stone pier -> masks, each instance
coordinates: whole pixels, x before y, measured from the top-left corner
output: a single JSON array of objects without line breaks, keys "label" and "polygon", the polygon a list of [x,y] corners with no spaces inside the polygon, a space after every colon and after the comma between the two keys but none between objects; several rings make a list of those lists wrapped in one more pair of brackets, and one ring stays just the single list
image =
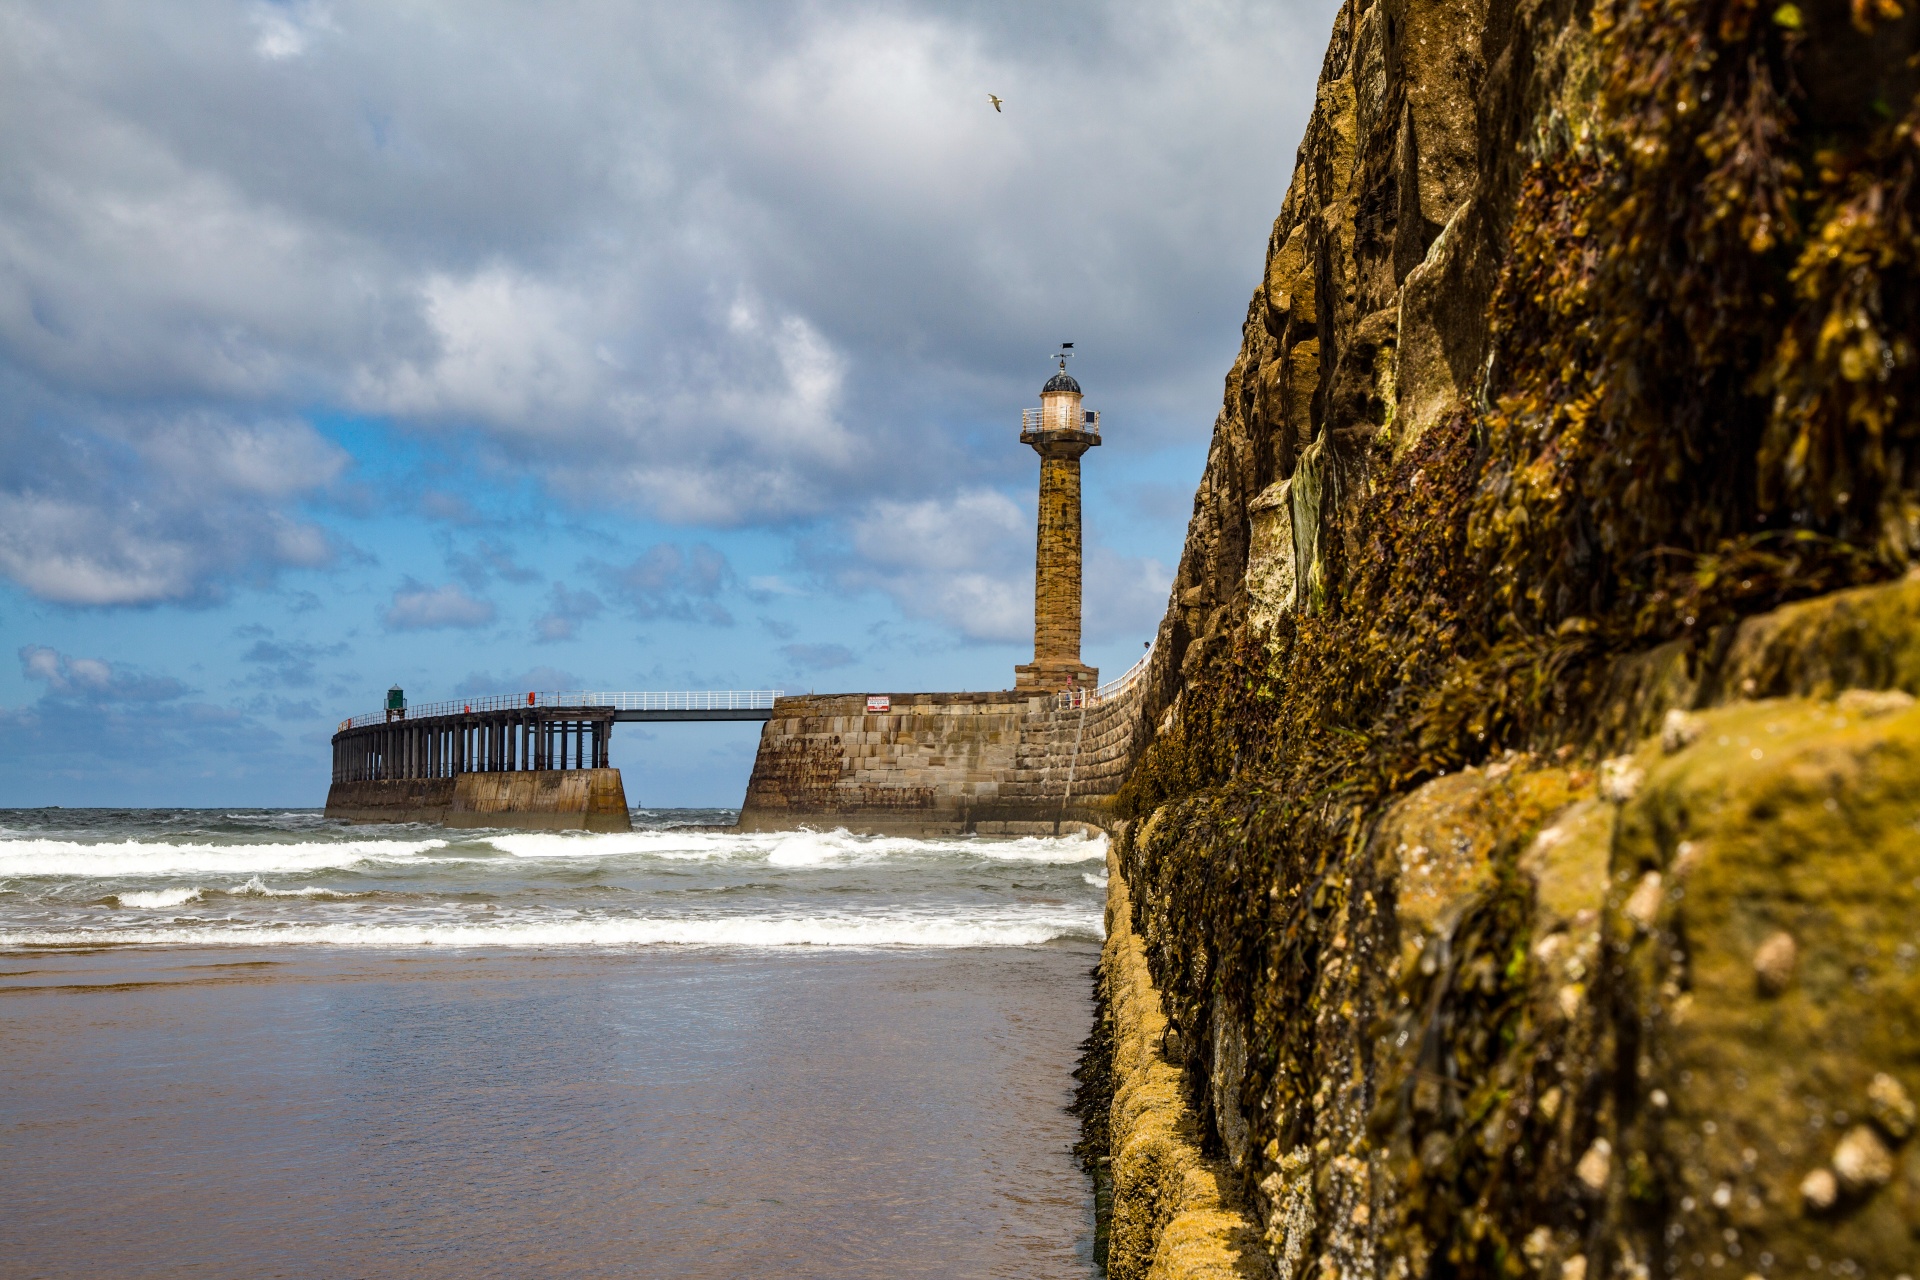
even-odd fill
[{"label": "stone pier", "polygon": [[470,703],[410,716],[403,703],[380,716],[345,723],[333,739],[333,777],[325,810],[327,817],[356,822],[431,822],[453,827],[508,827],[543,830],[627,831],[632,829],[620,773],[607,762],[615,710],[602,706],[515,705],[474,710]]},{"label": "stone pier", "polygon": [[1138,683],[1106,697],[1030,692],[887,694],[888,710],[869,712],[866,695],[814,695],[779,699],[763,734],[739,823],[743,830],[789,829],[800,826],[844,827],[857,833],[1025,835],[1048,834],[1100,824],[1142,741]]}]

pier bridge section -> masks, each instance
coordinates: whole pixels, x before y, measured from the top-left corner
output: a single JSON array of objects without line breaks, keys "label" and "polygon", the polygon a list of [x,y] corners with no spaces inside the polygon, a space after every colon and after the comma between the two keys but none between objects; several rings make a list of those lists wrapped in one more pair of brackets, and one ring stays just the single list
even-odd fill
[{"label": "pier bridge section", "polygon": [[343,721],[333,739],[332,778],[326,812],[329,817],[362,822],[438,822],[457,827],[501,826],[546,829],[629,830],[630,821],[620,774],[608,763],[612,726],[619,721],[767,721],[782,690],[649,692],[530,692],[407,707],[404,703]]}]

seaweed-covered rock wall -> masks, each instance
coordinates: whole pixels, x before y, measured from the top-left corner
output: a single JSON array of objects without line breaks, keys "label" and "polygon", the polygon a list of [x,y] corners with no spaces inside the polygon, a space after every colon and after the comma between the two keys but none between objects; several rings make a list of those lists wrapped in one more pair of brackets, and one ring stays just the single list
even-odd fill
[{"label": "seaweed-covered rock wall", "polygon": [[1907,577],[1920,543],[1920,289],[1915,288],[1920,24],[1904,0],[1349,0],[1336,19],[1313,114],[1244,327],[1144,700],[1152,740],[1116,801],[1118,869],[1207,1147],[1229,1170],[1278,1276],[1634,1276],[1913,1275],[1920,1252],[1920,976],[1920,711],[1920,585]]}]

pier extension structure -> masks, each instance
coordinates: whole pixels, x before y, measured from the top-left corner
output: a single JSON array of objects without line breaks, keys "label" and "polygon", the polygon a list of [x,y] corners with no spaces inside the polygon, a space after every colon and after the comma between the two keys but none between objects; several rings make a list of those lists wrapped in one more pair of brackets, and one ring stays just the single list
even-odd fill
[{"label": "pier extension structure", "polygon": [[394,688],[384,709],[344,721],[333,739],[333,769],[326,816],[359,822],[437,822],[448,826],[623,831],[632,829],[620,772],[609,765],[612,726],[619,721],[766,721],[781,696],[780,690],[606,693],[598,692],[531,692],[408,707],[401,689]]}]

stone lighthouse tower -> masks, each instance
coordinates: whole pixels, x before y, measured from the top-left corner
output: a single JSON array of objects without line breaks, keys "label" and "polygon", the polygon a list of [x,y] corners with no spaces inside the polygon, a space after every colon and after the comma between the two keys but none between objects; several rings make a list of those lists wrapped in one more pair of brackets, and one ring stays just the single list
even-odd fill
[{"label": "stone lighthouse tower", "polygon": [[1082,585],[1081,455],[1100,444],[1099,413],[1083,410],[1081,385],[1065,371],[1072,344],[1062,344],[1058,370],[1041,389],[1041,408],[1024,410],[1020,440],[1032,446],[1040,457],[1035,608],[1035,650],[1033,663],[1016,666],[1016,689],[1053,690],[1097,686],[1098,672],[1080,661]]}]

